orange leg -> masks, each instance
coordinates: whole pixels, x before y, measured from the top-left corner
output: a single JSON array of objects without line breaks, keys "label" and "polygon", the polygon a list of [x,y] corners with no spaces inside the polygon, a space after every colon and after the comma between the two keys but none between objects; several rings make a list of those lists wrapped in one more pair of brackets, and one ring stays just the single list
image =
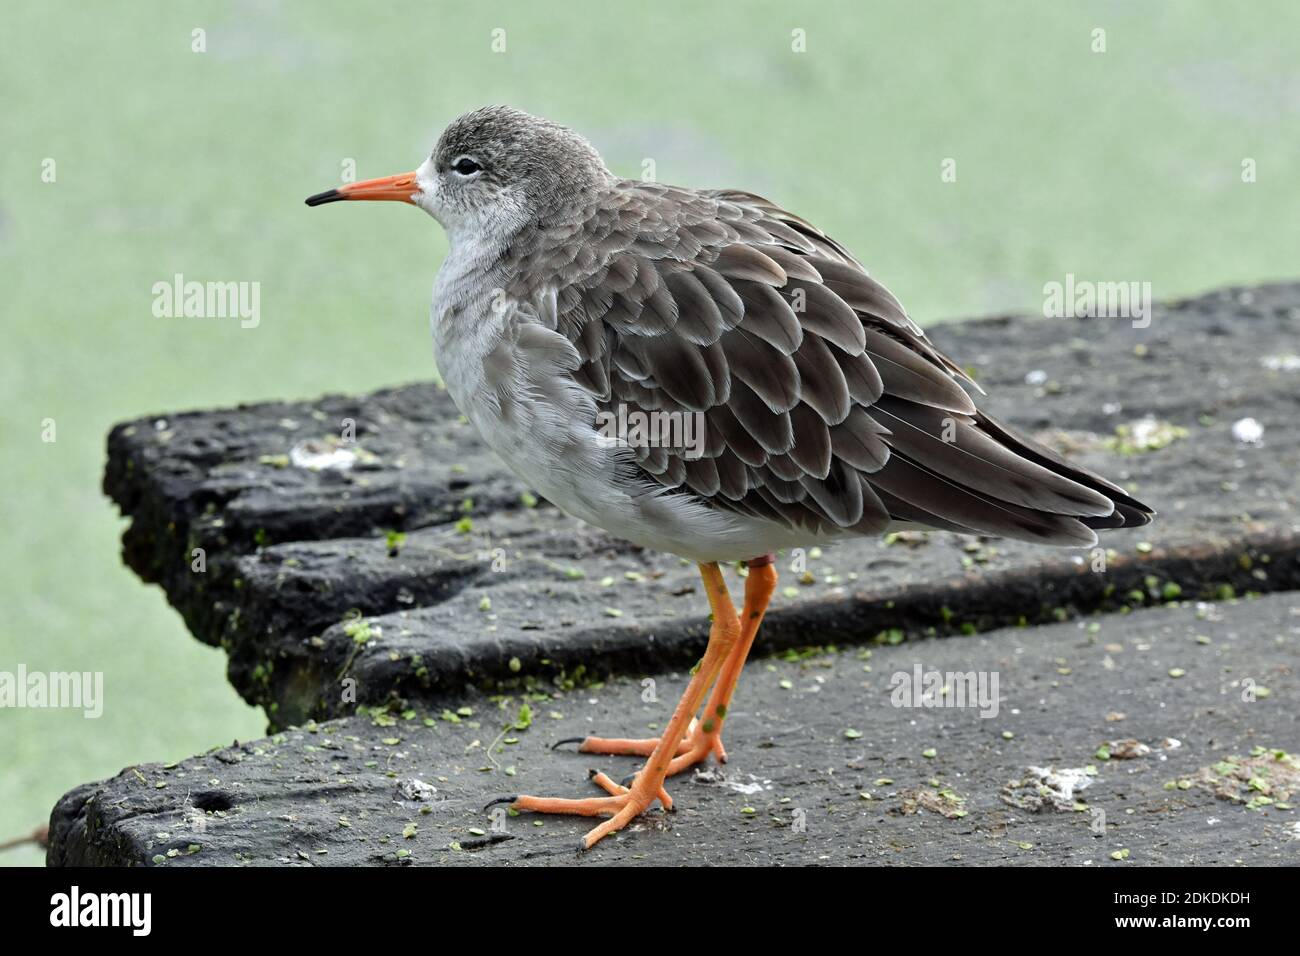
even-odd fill
[{"label": "orange leg", "polygon": [[736,686],[776,586],[777,576],[774,563],[770,562],[756,566],[751,564],[746,582],[744,607],[741,616],[741,637],[727,660],[711,693],[700,722],[695,725],[689,747],[676,755],[669,768],[669,775],[673,775],[705,760],[710,753],[715,753],[720,763],[726,763],[727,755],[721,739],[721,733]]},{"label": "orange leg", "polygon": [[584,799],[571,799],[518,796],[510,803],[514,810],[611,817],[584,836],[583,847],[589,848],[610,833],[621,829],[657,799],[669,810],[672,802],[662,787],[670,764],[693,716],[699,708],[710,686],[719,675],[740,638],[740,626],[718,564],[700,564],[700,571],[713,614],[711,633],[704,657],[682,696],[663,735],[629,788],[623,788],[602,774],[592,777],[610,796]]},{"label": "orange leg", "polygon": [[[745,603],[740,619],[740,637],[723,665],[701,720],[692,719],[676,746],[667,775],[675,775],[706,759],[710,753],[716,754],[720,762],[726,763],[727,757],[721,739],[721,730],[738,680],[776,586],[777,576],[774,563],[767,559],[757,559],[760,563],[751,563],[745,590]],[[653,752],[663,738],[603,738],[594,736],[581,739],[579,752],[609,755],[634,755],[647,756]]]}]

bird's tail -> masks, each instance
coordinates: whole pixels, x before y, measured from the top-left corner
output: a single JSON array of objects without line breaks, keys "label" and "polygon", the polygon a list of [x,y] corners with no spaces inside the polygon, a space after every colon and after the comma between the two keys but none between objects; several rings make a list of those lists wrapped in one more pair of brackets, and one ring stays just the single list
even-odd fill
[{"label": "bird's tail", "polygon": [[1110,499],[1115,505],[1114,513],[1106,516],[1085,516],[1078,519],[1086,526],[1093,529],[1104,529],[1137,527],[1149,524],[1156,513],[1152,508],[1132,497],[1116,484],[1064,457],[1033,439],[1014,430],[980,411],[973,417],[978,426],[1020,456],[1103,495]]}]

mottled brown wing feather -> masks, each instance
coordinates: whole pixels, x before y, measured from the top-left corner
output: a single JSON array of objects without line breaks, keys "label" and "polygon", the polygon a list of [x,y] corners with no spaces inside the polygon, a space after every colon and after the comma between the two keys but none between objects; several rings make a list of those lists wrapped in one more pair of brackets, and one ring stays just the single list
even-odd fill
[{"label": "mottled brown wing feather", "polygon": [[[895,521],[1058,544],[1090,544],[1094,528],[1145,525],[1153,512],[1114,485],[996,422],[975,407],[964,371],[933,346],[890,292],[869,276],[847,250],[808,222],[755,195],[734,191],[701,192],[625,180],[597,196],[570,222],[549,224],[519,247],[537,250],[513,274],[554,280],[555,327],[572,340],[583,362],[575,378],[605,411],[697,413],[705,425],[702,458],[681,447],[634,447],[638,467],[657,481],[724,509],[786,524],[814,534],[838,529],[877,534]],[[537,300],[549,291],[543,287],[507,289],[515,297]]]}]

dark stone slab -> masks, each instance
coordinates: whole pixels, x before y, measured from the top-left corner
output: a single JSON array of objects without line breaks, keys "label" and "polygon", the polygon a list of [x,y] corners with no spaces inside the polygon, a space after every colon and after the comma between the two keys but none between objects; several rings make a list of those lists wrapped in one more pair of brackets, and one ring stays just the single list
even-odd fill
[{"label": "dark stone slab", "polygon": [[[408,714],[371,713],[285,731],[267,739],[225,747],[169,765],[144,764],[67,794],[52,812],[50,864],[215,866],[219,865],[758,864],[1268,865],[1300,863],[1296,810],[1300,765],[1273,752],[1300,750],[1296,643],[1300,635],[1300,597],[1281,594],[1220,603],[1191,603],[1027,629],[751,661],[725,730],[730,763],[669,781],[677,812],[655,810],[582,857],[574,847],[592,821],[529,815],[491,817],[482,807],[492,797],[519,792],[580,796],[596,793],[585,772],[594,766],[620,778],[637,761],[550,751],[551,741],[589,732],[651,734],[665,723],[685,676],[657,674],[654,703],[636,678],[534,695],[466,692],[445,711],[418,705]],[[982,718],[977,708],[896,708],[890,703],[893,674],[922,668],[998,675],[999,712]],[[1042,796],[1032,768],[1081,772],[1092,766],[1090,784],[1067,800]],[[532,710],[531,726],[516,728],[525,701]]]},{"label": "dark stone slab", "polygon": [[[265,707],[275,727],[350,713],[355,704],[450,701],[475,688],[551,687],[616,674],[651,673],[696,659],[705,640],[704,603],[691,568],[672,556],[643,552],[529,500],[524,488],[477,441],[441,390],[417,384],[368,396],[172,415],[117,426],[110,436],[105,488],[131,521],[124,537],[124,558],[144,579],[161,585],[196,637],[228,650],[231,681],[245,698]],[[971,367],[990,391],[990,410],[1134,488],[1161,513],[1153,527],[1105,536],[1104,574],[1094,571],[1095,555],[942,534],[892,544],[865,538],[806,556],[809,578],[789,570],[797,555],[782,557],[783,588],[761,636],[762,649],[966,632],[1160,603],[1169,598],[1290,589],[1299,586],[1300,374],[1277,361],[1295,353],[1300,327],[1300,284],[1224,291],[1156,308],[1148,329],[1117,320],[993,319],[935,328],[937,344]],[[294,447],[338,438],[346,420],[356,423],[350,470],[311,470],[294,464]],[[1165,447],[1128,456],[1115,428],[1145,416],[1187,431]],[[1242,446],[1230,434],[1233,421],[1250,416],[1266,426],[1262,446]],[[193,548],[205,552],[206,572],[192,571]]]}]

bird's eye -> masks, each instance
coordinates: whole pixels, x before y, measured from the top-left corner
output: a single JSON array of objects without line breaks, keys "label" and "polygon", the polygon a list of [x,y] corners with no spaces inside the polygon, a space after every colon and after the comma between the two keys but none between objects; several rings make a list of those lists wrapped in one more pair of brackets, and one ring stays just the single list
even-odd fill
[{"label": "bird's eye", "polygon": [[454,163],[453,168],[456,173],[463,176],[468,176],[483,169],[477,162],[468,157],[461,157]]}]

